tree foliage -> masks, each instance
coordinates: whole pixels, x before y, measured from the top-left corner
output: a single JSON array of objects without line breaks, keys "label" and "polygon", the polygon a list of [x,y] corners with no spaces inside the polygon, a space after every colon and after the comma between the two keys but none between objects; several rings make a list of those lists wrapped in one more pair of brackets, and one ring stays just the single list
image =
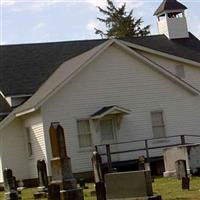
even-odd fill
[{"label": "tree foliage", "polygon": [[107,0],[107,4],[106,9],[99,7],[98,8],[101,13],[105,15],[105,18],[97,18],[99,21],[105,24],[107,30],[105,32],[99,29],[95,28],[95,33],[101,35],[101,37],[110,38],[117,38],[145,36],[149,34],[150,34],[150,25],[143,27],[142,26],[143,22],[142,18],[136,19],[133,15],[133,10],[129,11],[131,12],[126,12],[126,6],[125,2],[121,7],[116,7],[112,1],[113,0]]}]

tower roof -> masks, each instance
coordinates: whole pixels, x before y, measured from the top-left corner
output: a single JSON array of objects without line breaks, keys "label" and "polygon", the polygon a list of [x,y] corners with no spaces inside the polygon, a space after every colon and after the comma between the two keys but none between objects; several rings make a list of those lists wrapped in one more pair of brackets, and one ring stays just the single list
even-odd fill
[{"label": "tower roof", "polygon": [[169,10],[183,10],[187,9],[187,7],[179,2],[175,0],[164,0],[155,12],[154,15],[158,15],[164,11]]}]

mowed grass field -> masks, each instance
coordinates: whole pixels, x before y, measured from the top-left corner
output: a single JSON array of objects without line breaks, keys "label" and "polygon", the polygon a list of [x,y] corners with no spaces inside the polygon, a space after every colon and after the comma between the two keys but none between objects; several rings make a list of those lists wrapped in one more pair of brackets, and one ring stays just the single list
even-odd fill
[{"label": "mowed grass field", "polygon": [[[162,199],[165,200],[200,200],[200,177],[192,177],[190,183],[190,191],[184,190],[184,192],[181,188],[181,182],[174,178],[160,178],[158,177],[154,179],[153,187],[154,191],[154,193],[162,195]],[[22,199],[25,200],[33,200],[33,194],[38,190],[35,188],[30,188],[32,189],[27,189],[23,190],[22,195]],[[93,183],[89,183],[86,185],[90,187],[84,191],[84,200],[96,200],[95,196],[91,196],[91,191],[95,190],[94,189],[94,185]],[[3,200],[4,198],[4,193],[0,191],[0,199]],[[42,199],[45,200],[47,199]]]},{"label": "mowed grass field", "polygon": [[162,195],[162,199],[165,200],[200,200],[200,177],[192,177],[190,181],[190,190],[182,190],[181,187],[181,181],[178,180],[174,178],[156,178],[154,179],[153,188],[155,193],[158,194]]}]

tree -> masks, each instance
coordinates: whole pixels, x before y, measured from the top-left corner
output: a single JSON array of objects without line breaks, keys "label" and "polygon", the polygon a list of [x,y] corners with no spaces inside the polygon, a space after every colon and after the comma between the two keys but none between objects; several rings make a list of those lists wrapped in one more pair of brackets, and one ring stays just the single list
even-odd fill
[{"label": "tree", "polygon": [[106,28],[107,28],[106,32],[103,32],[102,30],[95,28],[95,33],[101,35],[102,39],[103,37],[110,38],[119,38],[145,36],[149,34],[150,34],[150,25],[146,26],[142,28],[142,24],[143,22],[142,18],[137,19],[133,17],[133,10],[129,11],[131,12],[126,12],[126,5],[125,3],[120,7],[117,8],[112,1],[113,0],[107,0],[107,4],[106,9],[104,9],[100,7],[98,7],[99,11],[105,15],[105,18],[97,18],[99,21],[105,23]]}]

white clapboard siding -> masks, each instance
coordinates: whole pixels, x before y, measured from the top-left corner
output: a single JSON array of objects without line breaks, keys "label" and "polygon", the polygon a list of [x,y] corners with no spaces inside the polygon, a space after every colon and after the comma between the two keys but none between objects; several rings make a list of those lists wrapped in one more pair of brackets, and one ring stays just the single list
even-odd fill
[{"label": "white clapboard siding", "polygon": [[36,178],[37,176],[37,160],[42,159],[46,160],[46,153],[45,142],[44,137],[43,124],[40,112],[36,112],[24,117],[24,128],[29,128],[30,130],[31,139],[33,152],[33,156],[30,157],[32,158],[28,158],[28,154],[27,152],[27,157],[29,169],[29,177],[32,178]]},{"label": "white clapboard siding", "polygon": [[3,181],[3,174],[2,161],[2,157],[0,155],[0,183],[4,182]]},{"label": "white clapboard siding", "polygon": [[140,51],[140,53],[141,53],[153,61],[159,64],[164,67],[168,70],[175,74],[176,74],[176,67],[177,65],[181,65],[184,66],[185,78],[183,79],[187,81],[187,82],[195,87],[200,90],[200,67],[194,66],[187,64],[182,63],[177,61],[170,60],[160,56],[154,54],[146,53]]},{"label": "white clapboard siding", "polygon": [[[51,122],[55,121],[60,123],[64,128],[68,153],[72,160],[72,164],[73,172],[82,172],[92,170],[91,161],[92,151],[81,151],[78,146],[78,142],[76,120],[88,117],[95,112],[105,106],[118,105],[131,110],[131,114],[124,117],[122,121],[121,128],[117,132],[117,142],[149,138],[153,136],[150,111],[160,110],[164,111],[166,130],[166,135],[185,134],[200,134],[200,100],[199,96],[194,96],[183,88],[153,69],[145,63],[113,45],[103,53],[77,76],[55,94],[46,102],[42,105],[42,110],[44,125],[48,159],[50,160],[51,156],[51,151],[48,131]],[[97,144],[101,143],[99,135],[93,131],[93,143]]]},{"label": "white clapboard siding", "polygon": [[[17,179],[25,179],[29,178],[29,171],[27,159],[26,155],[26,151],[24,137],[24,133],[23,124],[21,120],[17,118],[13,121],[7,126],[2,129],[0,133],[1,134],[0,139],[1,137],[1,153],[2,169],[7,168],[8,168],[12,169],[13,173],[14,177],[15,175]],[[1,182],[3,179],[3,175],[1,170],[0,174],[0,178]]]}]

